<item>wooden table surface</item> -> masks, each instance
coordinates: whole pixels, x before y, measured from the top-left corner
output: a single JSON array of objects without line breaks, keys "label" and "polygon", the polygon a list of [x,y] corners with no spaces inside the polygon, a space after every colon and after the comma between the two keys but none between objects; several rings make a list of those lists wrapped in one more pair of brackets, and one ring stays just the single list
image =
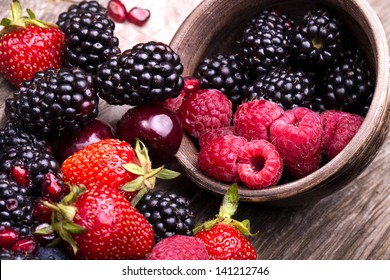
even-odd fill
[{"label": "wooden table surface", "polygon": [[[250,203],[240,203],[236,219],[251,219],[252,231],[259,231],[259,236],[251,240],[257,250],[259,259],[371,259],[390,259],[390,137],[389,135],[373,161],[359,176],[340,191],[313,204],[293,207],[275,207]],[[122,50],[130,48],[137,43],[153,40],[169,43],[181,23],[202,0],[183,0],[179,1],[167,0],[123,0],[127,8],[138,6],[150,9],[152,15],[148,23],[141,28],[128,23],[116,24],[116,32]],[[159,182],[156,188],[173,190],[190,198],[199,223],[200,222],[212,218],[217,212],[222,198],[200,189],[183,175],[168,183]],[[59,13],[66,10],[73,1],[47,0],[20,0],[24,8],[29,7],[34,10],[39,18],[49,21],[56,21]],[[384,25],[389,40],[390,37],[390,0],[368,0]],[[108,120],[113,124],[128,107],[110,107],[101,102],[100,118]],[[4,99],[12,93],[13,89],[0,76],[0,97],[1,111],[4,106]],[[0,18],[6,15],[10,0],[0,0]],[[181,169],[175,161],[168,167]],[[108,1],[100,1],[104,6]]]}]

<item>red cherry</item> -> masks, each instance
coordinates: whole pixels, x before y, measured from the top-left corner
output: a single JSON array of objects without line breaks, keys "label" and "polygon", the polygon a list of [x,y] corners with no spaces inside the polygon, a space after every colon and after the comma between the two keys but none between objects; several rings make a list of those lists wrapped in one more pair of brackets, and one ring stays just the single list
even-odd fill
[{"label": "red cherry", "polygon": [[59,141],[58,148],[58,159],[61,163],[68,157],[77,151],[91,144],[107,138],[115,138],[114,133],[114,128],[106,122],[98,119],[94,119],[90,125],[82,130],[75,134],[67,134],[61,137]]},{"label": "red cherry", "polygon": [[127,20],[132,23],[138,26],[143,26],[147,21],[150,17],[151,13],[150,14],[150,10],[138,7],[134,7],[130,9],[127,14]]},{"label": "red cherry", "polygon": [[18,165],[14,166],[10,169],[10,175],[12,179],[18,183],[18,185],[25,187],[29,187],[28,186],[30,182],[30,174],[28,170],[23,166],[16,166]]},{"label": "red cherry", "polygon": [[19,237],[19,235],[17,231],[11,228],[1,228],[0,231],[0,248],[6,247],[4,248],[10,248],[15,244]]},{"label": "red cherry", "polygon": [[161,165],[166,163],[173,159],[180,146],[183,135],[183,129],[180,121],[175,113],[159,105],[148,105],[146,106],[140,106],[129,109],[117,123],[116,132],[118,138],[129,143],[130,143],[133,147],[137,139],[141,140],[148,148],[153,165]]},{"label": "red cherry", "polygon": [[121,1],[117,0],[110,0],[107,7],[108,15],[110,17],[116,22],[118,22],[120,23],[125,21],[126,19],[126,8],[124,4]]}]

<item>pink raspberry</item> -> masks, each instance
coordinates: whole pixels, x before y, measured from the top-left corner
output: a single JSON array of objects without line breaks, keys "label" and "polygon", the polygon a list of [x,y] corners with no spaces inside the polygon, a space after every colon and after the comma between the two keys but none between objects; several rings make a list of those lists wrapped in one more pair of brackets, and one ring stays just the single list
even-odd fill
[{"label": "pink raspberry", "polygon": [[284,163],[293,177],[297,178],[301,178],[313,172],[319,168],[322,149],[321,150],[322,127],[321,119],[319,114],[307,108],[302,107],[298,107],[285,111],[284,115],[273,123],[270,128],[271,140],[281,155]]},{"label": "pink raspberry", "polygon": [[241,104],[237,109],[233,118],[233,123],[237,134],[246,138],[250,141],[250,140],[261,139],[269,140],[269,128],[272,123],[277,119],[283,115],[283,109],[275,103],[265,100],[254,100]]},{"label": "pink raspberry", "polygon": [[232,116],[232,103],[222,92],[212,89],[203,89],[192,94],[184,100],[178,112],[178,115],[182,123],[185,130],[192,136],[198,139],[203,132],[208,129],[213,129],[230,125]]},{"label": "pink raspberry", "polygon": [[166,100],[166,101],[162,103],[163,107],[164,107],[174,112],[176,112],[180,107],[184,99],[186,98],[193,93],[197,92],[201,87],[201,82],[197,78],[190,76],[186,76],[188,77],[184,77],[184,87],[180,94],[175,98],[170,98]]},{"label": "pink raspberry", "polygon": [[244,138],[239,136],[231,135],[225,135],[216,138],[201,148],[198,157],[198,164],[199,168],[205,175],[220,181],[229,183],[238,181],[237,164],[237,155],[240,148],[248,141]]},{"label": "pink raspberry", "polygon": [[147,257],[148,260],[208,260],[209,258],[207,250],[204,244],[198,239],[192,236],[177,235],[173,235],[173,236],[163,239],[159,242],[155,246]]},{"label": "pink raspberry", "polygon": [[328,159],[333,159],[351,140],[359,129],[364,120],[364,118],[358,115],[340,111],[334,110],[328,110],[321,113],[321,117],[323,126],[323,138],[322,142],[323,146],[323,151],[325,155]]},{"label": "pink raspberry", "polygon": [[237,170],[240,180],[248,187],[254,189],[258,189],[276,185],[282,176],[283,168],[283,162],[280,155],[272,143],[262,139],[260,140],[255,140],[248,142],[239,150],[237,162]]},{"label": "pink raspberry", "polygon": [[213,140],[218,137],[226,135],[234,135],[235,133],[234,127],[232,126],[225,126],[227,127],[222,127],[208,130],[201,134],[201,135],[199,139],[199,146],[202,147],[206,145]]}]

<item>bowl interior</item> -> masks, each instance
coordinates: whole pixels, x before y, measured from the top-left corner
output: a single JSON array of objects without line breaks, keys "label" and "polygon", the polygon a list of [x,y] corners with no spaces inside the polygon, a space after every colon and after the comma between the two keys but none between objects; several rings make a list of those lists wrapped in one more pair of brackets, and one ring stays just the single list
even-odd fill
[{"label": "bowl interior", "polygon": [[[301,179],[264,189],[252,190],[240,185],[239,190],[240,199],[245,201],[281,203],[282,204],[308,201],[316,198],[319,199],[338,190],[347,182],[357,176],[366,165],[372,160],[383,141],[388,130],[389,102],[388,83],[389,77],[388,50],[386,38],[382,25],[369,4],[364,1],[341,0],[313,1],[299,1],[247,0],[236,1],[222,0],[215,1],[205,0],[191,13],[177,32],[171,42],[171,47],[180,55],[185,69],[184,76],[192,76],[202,58],[220,52],[224,53],[237,50],[240,33],[250,18],[257,14],[261,9],[275,7],[288,12],[296,17],[312,7],[324,7],[338,14],[350,33],[356,38],[368,55],[376,72],[376,89],[369,111],[361,128],[352,140],[342,152],[315,172]],[[203,188],[214,193],[224,195],[229,185],[212,179],[202,174],[197,168],[197,147],[189,136],[185,136],[179,151],[177,157],[188,177]]]}]

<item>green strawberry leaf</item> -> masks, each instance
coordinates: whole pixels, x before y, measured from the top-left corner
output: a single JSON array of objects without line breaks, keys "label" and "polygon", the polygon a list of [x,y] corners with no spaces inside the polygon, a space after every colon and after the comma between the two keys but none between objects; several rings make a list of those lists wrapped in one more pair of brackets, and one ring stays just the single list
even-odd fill
[{"label": "green strawberry leaf", "polygon": [[142,167],[133,163],[129,163],[121,165],[128,171],[136,175],[140,175],[141,176],[145,175],[145,171],[142,168]]},{"label": "green strawberry leaf", "polygon": [[168,180],[176,178],[181,175],[180,173],[175,171],[163,168],[156,174],[156,176],[157,178],[165,180]]},{"label": "green strawberry leaf", "polygon": [[222,204],[220,208],[218,216],[222,218],[228,219],[232,217],[235,213],[237,211],[238,205],[238,185],[234,182],[229,188],[224,196]]}]

